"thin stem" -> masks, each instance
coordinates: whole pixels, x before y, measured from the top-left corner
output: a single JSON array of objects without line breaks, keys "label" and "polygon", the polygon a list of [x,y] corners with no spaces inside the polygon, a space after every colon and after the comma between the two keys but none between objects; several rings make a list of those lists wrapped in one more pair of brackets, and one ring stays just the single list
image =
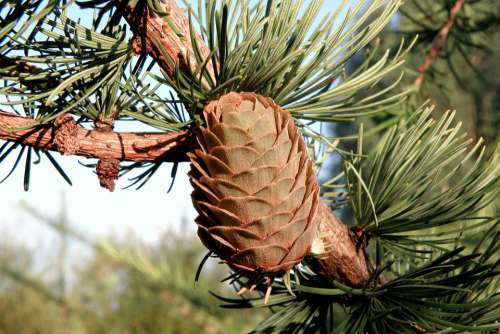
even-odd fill
[{"label": "thin stem", "polygon": [[454,26],[456,17],[462,9],[466,0],[457,0],[450,10],[447,21],[443,25],[439,30],[433,41],[433,45],[423,62],[417,69],[420,74],[415,81],[415,85],[419,86],[422,84],[426,72],[430,67],[434,61],[438,56],[440,51],[444,46],[448,37]]}]

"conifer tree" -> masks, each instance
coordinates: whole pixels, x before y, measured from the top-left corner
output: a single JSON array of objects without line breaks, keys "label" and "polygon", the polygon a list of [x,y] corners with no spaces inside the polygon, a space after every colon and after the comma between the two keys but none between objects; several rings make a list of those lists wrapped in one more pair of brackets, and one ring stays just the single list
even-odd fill
[{"label": "conifer tree", "polygon": [[[253,1],[237,0],[200,0],[193,6],[170,0],[141,0],[19,1],[0,1],[0,73],[3,110],[0,114],[0,164],[13,153],[16,157],[8,175],[18,166],[24,169],[24,189],[29,189],[31,167],[45,157],[67,182],[71,182],[51,152],[94,159],[92,164],[101,185],[112,191],[119,176],[142,169],[131,185],[143,185],[164,164],[191,163],[192,202],[198,213],[198,235],[212,257],[217,257],[232,270],[226,281],[238,288],[238,296],[217,296],[227,308],[270,308],[274,313],[254,331],[258,333],[493,333],[499,329],[498,260],[499,212],[482,210],[498,199],[500,158],[494,142],[487,151],[482,139],[471,140],[461,130],[454,113],[436,110],[416,93],[447,42],[453,28],[472,29],[462,11],[478,2],[447,1],[430,20],[435,25],[433,43],[411,86],[403,84],[404,60],[412,51],[414,36],[400,42],[394,49],[379,52],[377,38],[403,4],[398,0],[359,1],[349,9],[346,1],[334,12],[323,14],[322,1],[282,0]],[[331,155],[341,158],[342,172],[325,181],[317,181]],[[321,131],[321,124],[356,124],[358,131],[343,137]],[[116,132],[114,125],[125,120],[155,128],[149,132]],[[81,23],[75,9],[95,13],[90,24]],[[352,218],[340,220],[333,211],[343,208],[352,210]],[[377,144],[367,150],[365,144],[368,136],[377,136]],[[483,236],[470,245],[469,236],[480,231]],[[491,26],[491,21],[481,18],[478,27]],[[347,141],[355,142],[354,149],[342,149]]]}]

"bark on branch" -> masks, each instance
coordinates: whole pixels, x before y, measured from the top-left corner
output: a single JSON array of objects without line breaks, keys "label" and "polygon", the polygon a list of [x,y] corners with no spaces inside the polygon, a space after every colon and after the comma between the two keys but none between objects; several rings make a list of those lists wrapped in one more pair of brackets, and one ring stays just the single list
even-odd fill
[{"label": "bark on branch", "polygon": [[[165,0],[161,1],[162,9],[169,16],[163,17],[153,11],[148,5],[147,1],[137,1],[134,7],[128,5],[123,7],[123,0],[114,0],[121,9],[134,34],[133,47],[137,53],[146,53],[156,60],[159,65],[170,77],[174,77],[175,65],[176,61],[179,62],[181,69],[188,69],[195,74],[198,71],[194,48],[191,41],[189,20],[184,10],[178,6],[175,0]],[[195,33],[196,43],[203,59],[208,59],[210,56],[210,51],[203,39],[198,33]],[[213,79],[214,78],[213,65],[209,59],[206,67]],[[166,54],[161,51],[162,47],[166,52]]]},{"label": "bark on branch", "polygon": [[129,133],[105,132],[94,130],[89,130],[75,124],[55,124],[38,125],[28,130],[10,131],[9,129],[21,128],[33,125],[35,121],[30,118],[20,116],[10,113],[0,111],[0,139],[15,142],[45,150],[57,151],[63,154],[70,154],[89,158],[106,159],[115,159],[123,161],[145,162],[158,160],[170,162],[188,161],[186,154],[193,144],[193,137],[189,131],[185,131],[173,133]]},{"label": "bark on branch", "polygon": [[357,238],[347,225],[341,222],[325,204],[321,202],[318,208],[316,219],[319,219],[319,228],[318,235],[313,243],[312,252],[311,263],[317,274],[325,278],[335,280],[353,287],[357,287],[361,286],[367,282],[369,278],[368,265],[364,253],[363,246],[359,247]]},{"label": "bark on branch", "polygon": [[416,79],[414,84],[419,85],[424,81],[425,72],[429,69],[433,62],[439,55],[439,53],[444,46],[449,35],[454,26],[456,17],[463,7],[466,0],[457,0],[452,7],[449,12],[447,21],[443,25],[438,32],[434,39],[432,48],[428,53],[422,64],[416,69],[420,74]]}]

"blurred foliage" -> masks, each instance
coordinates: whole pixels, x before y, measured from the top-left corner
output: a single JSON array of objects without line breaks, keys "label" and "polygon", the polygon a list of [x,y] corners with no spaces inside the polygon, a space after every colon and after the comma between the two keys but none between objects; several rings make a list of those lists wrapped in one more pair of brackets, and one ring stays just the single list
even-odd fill
[{"label": "blurred foliage", "polygon": [[[397,45],[401,37],[419,35],[413,50],[407,54],[405,68],[406,74],[403,84],[414,87],[414,94],[408,101],[408,110],[421,105],[426,99],[436,106],[434,116],[438,117],[447,109],[456,109],[457,118],[461,121],[462,127],[469,137],[477,141],[484,139],[487,150],[491,152],[500,141],[500,0],[488,0],[466,1],[456,16],[446,39],[436,58],[425,73],[421,74],[418,70],[434,45],[437,34],[449,19],[450,10],[457,1],[445,0],[411,0],[404,3],[390,28],[380,35],[382,45],[388,49]],[[496,198],[489,207],[484,208],[479,215],[498,217],[500,213],[500,198]],[[382,124],[393,117],[388,115],[374,119],[376,124]],[[374,145],[378,141],[378,137],[366,141],[367,146]],[[416,84],[418,75],[424,75],[421,84]],[[458,182],[461,177],[460,173],[449,182]]]},{"label": "blurred foliage", "polygon": [[[422,84],[416,85],[413,99],[408,100],[415,105],[419,105],[425,100],[429,99],[438,106],[438,110],[449,108],[457,109],[459,119],[461,119],[468,134],[475,139],[482,137],[494,147],[494,142],[500,139],[500,2],[496,0],[480,0],[478,1],[465,1],[463,6],[454,19],[453,24],[437,56],[423,75]],[[457,1],[443,0],[411,0],[404,3],[390,28],[380,35],[382,49],[397,46],[402,36],[409,37],[418,34],[419,38],[413,49],[406,58],[406,74],[403,84],[410,86],[416,84],[416,78],[421,74],[418,70],[433,47],[440,30],[449,20],[449,12]]]},{"label": "blurred foliage", "polygon": [[[261,318],[262,313],[246,311],[242,312],[228,312],[218,307],[216,301],[209,291],[226,294],[235,294],[226,290],[219,282],[226,270],[221,271],[217,263],[210,262],[205,266],[199,288],[195,286],[194,273],[203,254],[202,246],[185,233],[175,232],[166,233],[160,237],[159,242],[153,245],[145,244],[133,236],[118,240],[114,239],[92,240],[79,233],[64,220],[44,216],[30,207],[28,209],[35,219],[53,228],[61,237],[59,254],[53,259],[44,258],[46,270],[40,270],[40,264],[36,262],[37,250],[28,248],[17,242],[9,242],[4,237],[0,245],[0,334],[56,333],[104,333],[241,333],[250,331]],[[68,241],[77,240],[90,250],[88,257],[64,255]],[[73,270],[63,270],[68,259],[72,261]]]}]

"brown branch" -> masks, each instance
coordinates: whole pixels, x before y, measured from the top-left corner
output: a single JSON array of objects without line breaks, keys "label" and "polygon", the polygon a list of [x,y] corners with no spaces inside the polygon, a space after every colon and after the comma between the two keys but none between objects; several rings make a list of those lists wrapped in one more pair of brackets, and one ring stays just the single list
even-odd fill
[{"label": "brown branch", "polygon": [[[170,77],[174,78],[175,64],[178,61],[182,69],[188,69],[195,74],[198,71],[194,48],[191,42],[189,21],[184,10],[178,6],[175,0],[164,0],[159,2],[163,7],[163,11],[168,13],[168,17],[162,17],[157,14],[148,6],[146,1],[137,1],[135,7],[127,6],[124,7],[122,0],[115,0],[134,33],[133,47],[137,53],[147,53],[157,61],[159,65]],[[210,58],[210,51],[203,39],[197,32],[195,35],[196,43],[204,60]],[[213,65],[209,59],[206,67],[213,79],[214,78]],[[161,51],[161,47],[165,50],[169,59],[165,59],[164,55]]]},{"label": "brown branch", "polygon": [[423,82],[425,73],[430,67],[435,59],[438,57],[440,51],[443,47],[450,33],[454,26],[456,17],[463,7],[465,0],[457,0],[450,10],[447,21],[444,24],[440,29],[434,39],[432,48],[428,53],[422,64],[416,70],[421,74],[415,79],[415,84],[419,85]]},{"label": "brown branch", "polygon": [[358,237],[343,223],[335,216],[328,206],[321,202],[315,218],[319,220],[319,230],[311,251],[310,262],[316,272],[321,276],[330,280],[334,280],[353,287],[357,287],[361,286],[367,282],[369,278],[369,273],[367,261],[365,257],[363,249],[364,245],[358,245]]},{"label": "brown branch", "polygon": [[[71,154],[83,157],[102,159],[115,159],[123,161],[145,162],[159,160],[167,162],[175,162],[188,161],[186,154],[194,142],[190,131],[186,131],[171,133],[129,133],[107,132],[86,129],[73,123],[68,125],[67,120],[59,124],[37,125],[29,130],[9,131],[9,129],[24,128],[36,124],[33,119],[0,111],[0,139],[15,142],[45,150],[57,151],[63,154]],[[64,147],[60,142],[71,143],[70,147]]]}]

